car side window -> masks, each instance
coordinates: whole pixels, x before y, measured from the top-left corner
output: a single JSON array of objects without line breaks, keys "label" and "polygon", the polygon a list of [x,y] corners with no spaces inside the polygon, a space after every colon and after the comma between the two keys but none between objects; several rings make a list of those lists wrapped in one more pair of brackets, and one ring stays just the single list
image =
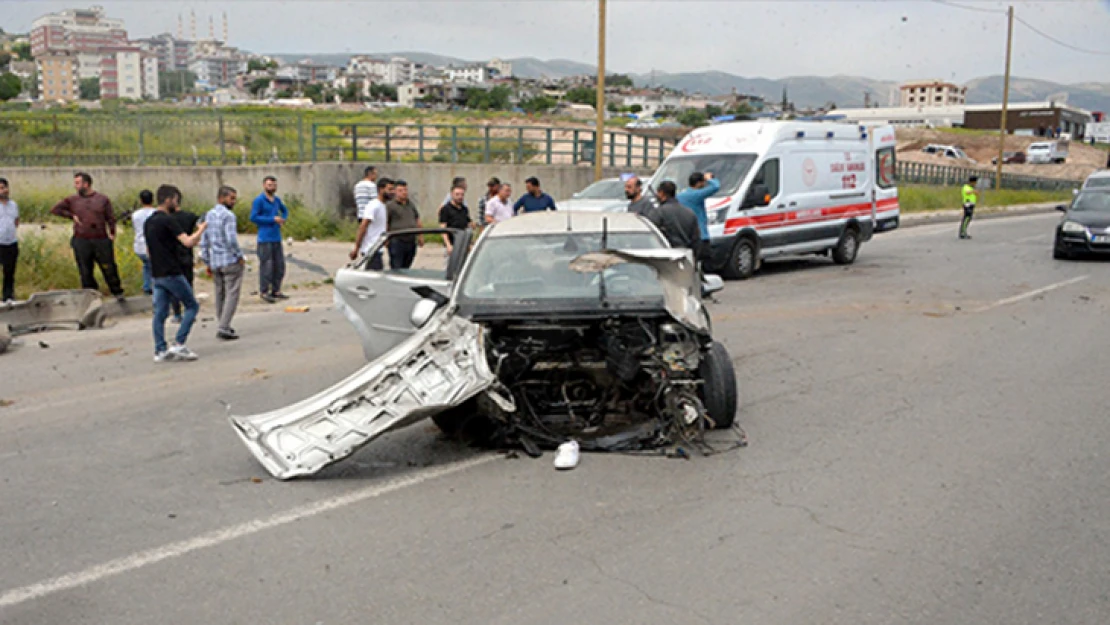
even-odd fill
[{"label": "car side window", "polygon": [[769,195],[773,198],[778,196],[781,188],[780,175],[780,163],[779,159],[776,158],[765,161],[757,173],[752,184],[760,184],[765,186]]}]

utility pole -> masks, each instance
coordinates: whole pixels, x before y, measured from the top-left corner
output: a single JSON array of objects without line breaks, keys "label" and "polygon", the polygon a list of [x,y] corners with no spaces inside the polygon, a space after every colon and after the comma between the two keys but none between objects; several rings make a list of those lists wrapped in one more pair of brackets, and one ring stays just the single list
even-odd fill
[{"label": "utility pole", "polygon": [[596,114],[594,164],[595,181],[602,180],[602,151],[604,144],[605,100],[605,60],[606,38],[606,0],[599,0],[598,41],[598,61],[596,87]]},{"label": "utility pole", "polygon": [[1001,189],[1005,137],[1007,133],[1007,120],[1011,67],[1012,39],[1013,34],[1014,12],[1013,5],[1008,8],[1008,24],[1005,67],[1003,98],[1001,114],[999,148],[996,172],[996,190]]}]

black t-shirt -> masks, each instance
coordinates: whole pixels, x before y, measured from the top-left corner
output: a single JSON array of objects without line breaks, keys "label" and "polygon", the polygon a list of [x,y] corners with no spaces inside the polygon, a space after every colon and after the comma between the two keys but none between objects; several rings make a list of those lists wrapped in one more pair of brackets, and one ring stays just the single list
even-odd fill
[{"label": "black t-shirt", "polygon": [[169,214],[160,210],[152,214],[144,224],[144,232],[146,239],[151,267],[152,276],[156,278],[170,277],[176,275],[185,275],[185,267],[180,256],[179,248],[183,247],[177,237],[184,233],[178,221]]},{"label": "black t-shirt", "polygon": [[[186,211],[179,210],[171,214],[173,218],[178,223],[185,234],[192,234],[195,230],[200,219],[196,214]],[[194,264],[194,254],[192,248],[188,248],[177,242],[178,254],[184,268],[191,268]]]},{"label": "black t-shirt", "polygon": [[[471,222],[468,208],[464,205],[457,207],[450,203],[443,205],[439,212],[439,222],[449,228],[463,230],[469,227]],[[452,242],[454,242],[454,234],[448,234]]]}]

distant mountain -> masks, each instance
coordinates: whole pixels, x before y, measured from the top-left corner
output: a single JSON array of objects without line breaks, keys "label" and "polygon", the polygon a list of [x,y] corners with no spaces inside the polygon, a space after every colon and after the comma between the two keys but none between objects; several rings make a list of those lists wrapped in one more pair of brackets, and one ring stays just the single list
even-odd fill
[{"label": "distant mountain", "polygon": [[832,101],[841,107],[863,106],[865,92],[870,93],[872,102],[886,105],[891,88],[896,88],[896,83],[851,76],[817,77],[810,76],[792,77],[782,79],[748,78],[717,71],[706,72],[671,74],[664,73],[640,74],[632,76],[637,85],[656,85],[685,91],[689,93],[698,92],[708,95],[728,94],[734,90],[738,93],[759,96],[770,102],[780,102],[785,87],[789,100],[799,106],[820,106]]},{"label": "distant mountain", "polygon": [[563,59],[558,59],[545,61],[530,57],[506,59],[512,63],[513,75],[518,77],[536,79],[545,77],[554,79],[577,75],[591,75],[596,73],[596,66]]},{"label": "distant mountain", "polygon": [[[1110,112],[1110,83],[1086,83],[1067,85],[1044,80],[1012,77],[1010,85],[1010,102],[1046,101],[1053,95],[1068,94],[1067,104],[1089,110]],[[991,76],[972,80],[968,84],[968,103],[997,103],[1002,101],[1004,80],[1002,76]]]}]

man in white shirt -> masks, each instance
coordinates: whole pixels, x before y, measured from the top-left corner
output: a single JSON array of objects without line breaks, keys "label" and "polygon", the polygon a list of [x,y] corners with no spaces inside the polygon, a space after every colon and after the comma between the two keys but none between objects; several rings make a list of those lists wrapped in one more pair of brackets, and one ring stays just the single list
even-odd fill
[{"label": "man in white shirt", "polygon": [[134,231],[133,251],[142,262],[143,268],[142,272],[143,278],[142,291],[148,295],[152,295],[152,285],[150,264],[144,229],[145,221],[157,210],[153,205],[153,193],[148,190],[142,190],[139,195],[141,206],[130,215]]},{"label": "man in white shirt", "polygon": [[356,214],[361,215],[369,202],[377,197],[377,182],[378,175],[374,166],[368,166],[364,171],[364,178],[357,183],[354,187],[354,197],[356,205]]},{"label": "man in white shirt", "polygon": [[[354,247],[349,257],[354,260],[360,256],[365,256],[386,231],[388,221],[386,203],[393,197],[393,181],[387,178],[381,178],[377,184],[377,196],[367,204],[363,212],[359,214],[360,224]],[[380,271],[384,269],[383,258],[379,249],[369,261],[368,269]]]},{"label": "man in white shirt", "polygon": [[487,201],[484,214],[485,223],[491,224],[503,221],[513,217],[514,213],[511,200],[512,190],[510,183],[501,183],[499,190],[497,195]]},{"label": "man in white shirt", "polygon": [[14,300],[14,283],[16,267],[18,256],[18,243],[17,230],[19,223],[19,212],[18,205],[10,199],[9,182],[5,179],[0,177],[0,268],[3,272],[3,284],[0,299],[7,304]]}]

